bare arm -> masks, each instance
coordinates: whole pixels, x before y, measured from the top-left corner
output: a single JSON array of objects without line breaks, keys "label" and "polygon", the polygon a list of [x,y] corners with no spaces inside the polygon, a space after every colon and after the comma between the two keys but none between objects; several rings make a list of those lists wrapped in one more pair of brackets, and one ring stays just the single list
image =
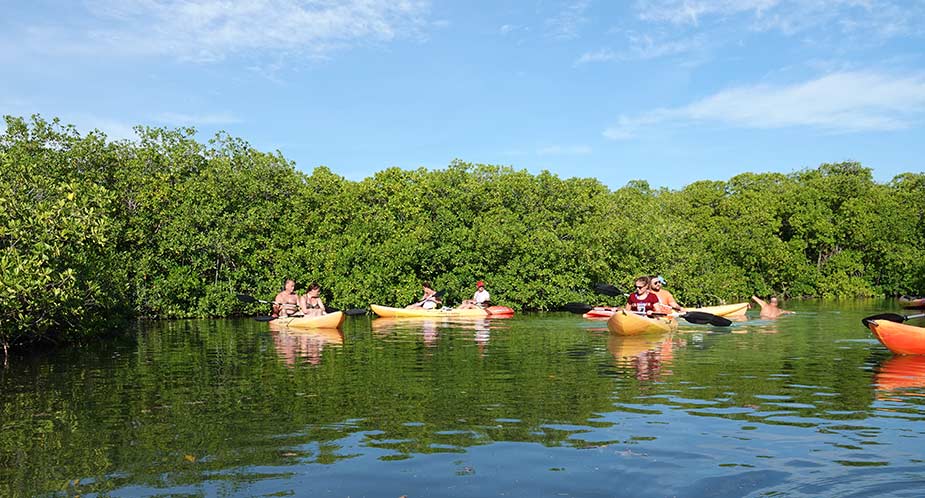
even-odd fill
[{"label": "bare arm", "polygon": [[752,295],[752,300],[756,302],[763,308],[767,306],[767,303],[756,296]]}]

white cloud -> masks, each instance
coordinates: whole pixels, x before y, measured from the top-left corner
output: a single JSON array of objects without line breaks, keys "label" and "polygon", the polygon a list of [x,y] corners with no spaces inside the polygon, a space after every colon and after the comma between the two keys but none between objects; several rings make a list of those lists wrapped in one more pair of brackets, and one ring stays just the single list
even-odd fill
[{"label": "white cloud", "polygon": [[703,17],[715,16],[725,17],[747,12],[753,12],[758,15],[779,4],[781,0],[638,0],[636,6],[640,19],[648,21],[667,22],[674,24],[690,24],[697,25]]},{"label": "white cloud", "polygon": [[551,146],[543,147],[537,150],[537,154],[541,156],[552,155],[587,155],[592,153],[592,147],[585,145],[579,145],[569,146],[553,145]]},{"label": "white cloud", "polygon": [[622,57],[617,53],[610,49],[605,48],[596,51],[583,53],[576,61],[575,64],[578,65],[589,63],[593,63],[606,62],[621,59]]},{"label": "white cloud", "polygon": [[585,17],[585,12],[590,4],[590,0],[574,0],[570,2],[552,18],[546,20],[546,24],[552,37],[564,40],[578,38],[580,27],[589,20]]},{"label": "white cloud", "polygon": [[216,61],[235,54],[257,52],[289,52],[320,56],[336,48],[372,41],[389,41],[402,36],[413,35],[426,24],[424,17],[429,11],[429,0],[357,0],[329,1],[307,0],[257,0],[246,2],[219,0],[88,0],[86,4],[90,20],[72,26],[95,24],[94,28],[50,28],[46,26],[33,26],[25,28],[34,48],[52,50],[74,53],[130,55],[162,55],[197,61]]},{"label": "white cloud", "polygon": [[907,128],[922,120],[925,110],[925,75],[901,77],[863,72],[842,72],[828,75],[807,82],[786,86],[757,85],[727,89],[683,107],[657,109],[634,116],[620,116],[615,124],[604,131],[604,137],[616,140],[631,139],[652,126],[681,126],[703,123],[713,123],[733,127],[766,129],[792,127],[806,127],[841,133],[869,131],[886,131]]},{"label": "white cloud", "polygon": [[925,26],[925,3],[902,0],[638,0],[635,5],[638,16],[641,20],[678,26],[687,25],[695,26],[724,22],[743,23],[751,29],[759,31],[777,31],[789,35],[811,31],[821,27],[825,27],[841,34],[855,34],[883,38],[907,35],[922,34]]},{"label": "white cloud", "polygon": [[642,34],[634,32],[627,33],[628,47],[620,52],[607,48],[582,54],[576,61],[576,65],[599,62],[638,60],[647,60],[689,53],[704,48],[705,44],[702,37],[698,36],[687,38],[662,40],[658,35]]}]

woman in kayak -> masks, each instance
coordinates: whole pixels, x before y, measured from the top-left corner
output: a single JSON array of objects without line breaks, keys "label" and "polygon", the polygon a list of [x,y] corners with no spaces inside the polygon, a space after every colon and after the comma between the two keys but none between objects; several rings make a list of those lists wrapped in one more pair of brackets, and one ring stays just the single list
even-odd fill
[{"label": "woman in kayak", "polygon": [[485,308],[491,306],[490,301],[490,294],[485,288],[485,283],[481,281],[476,282],[477,290],[474,294],[472,299],[465,300],[457,309],[464,309]]},{"label": "woman in kayak", "polygon": [[429,282],[422,282],[423,294],[422,298],[416,302],[405,307],[408,308],[413,308],[434,309],[442,301],[436,296],[437,292],[434,290]]},{"label": "woman in kayak", "polygon": [[642,276],[635,279],[635,292],[628,297],[625,309],[633,312],[650,315],[655,311],[655,306],[660,302],[658,296],[654,293],[650,291],[650,277]]},{"label": "woman in kayak", "polygon": [[309,285],[307,292],[299,298],[299,306],[302,313],[305,317],[320,316],[326,314],[325,307],[320,297],[320,285],[314,282]]}]

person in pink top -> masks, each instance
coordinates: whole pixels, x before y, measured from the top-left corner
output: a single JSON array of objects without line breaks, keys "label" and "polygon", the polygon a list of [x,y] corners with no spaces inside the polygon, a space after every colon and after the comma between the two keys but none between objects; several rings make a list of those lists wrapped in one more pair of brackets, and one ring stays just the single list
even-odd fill
[{"label": "person in pink top", "polygon": [[651,315],[655,310],[656,305],[660,302],[658,297],[655,293],[651,292],[650,285],[650,279],[646,276],[640,276],[635,281],[635,292],[628,297],[625,310],[648,315]]}]

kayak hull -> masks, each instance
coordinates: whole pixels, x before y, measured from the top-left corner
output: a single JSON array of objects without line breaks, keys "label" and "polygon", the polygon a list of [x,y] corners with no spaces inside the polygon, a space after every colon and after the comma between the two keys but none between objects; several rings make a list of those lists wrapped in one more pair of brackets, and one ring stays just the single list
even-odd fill
[{"label": "kayak hull", "polygon": [[514,315],[515,311],[511,308],[505,306],[496,305],[485,308],[489,316],[496,317],[510,316]]},{"label": "kayak hull", "polygon": [[925,354],[925,328],[884,320],[872,320],[868,323],[868,327],[879,341],[887,348],[895,354],[906,355],[920,355]]},{"label": "kayak hull", "polygon": [[899,298],[899,303],[901,307],[911,309],[925,308],[925,297],[909,298],[911,297],[903,297]]},{"label": "kayak hull", "polygon": [[342,311],[335,312],[313,317],[281,317],[274,319],[271,323],[276,327],[280,327],[296,329],[331,329],[340,327],[346,317]]},{"label": "kayak hull", "polygon": [[711,306],[691,309],[687,309],[684,311],[693,311],[709,313],[714,315],[726,317],[744,317],[749,306],[749,302],[743,302],[734,304]]},{"label": "kayak hull", "polygon": [[514,314],[514,310],[510,308],[501,306],[493,306],[485,309],[477,308],[466,309],[452,308],[427,309],[419,308],[397,308],[373,304],[369,306],[376,315],[386,318],[434,317],[470,317],[474,318],[491,317],[509,317]]},{"label": "kayak hull", "polygon": [[646,334],[665,333],[669,332],[677,328],[677,321],[670,317],[660,317],[652,318],[625,311],[624,309],[616,312],[608,319],[607,323],[608,329],[612,334],[620,336],[629,336]]}]

